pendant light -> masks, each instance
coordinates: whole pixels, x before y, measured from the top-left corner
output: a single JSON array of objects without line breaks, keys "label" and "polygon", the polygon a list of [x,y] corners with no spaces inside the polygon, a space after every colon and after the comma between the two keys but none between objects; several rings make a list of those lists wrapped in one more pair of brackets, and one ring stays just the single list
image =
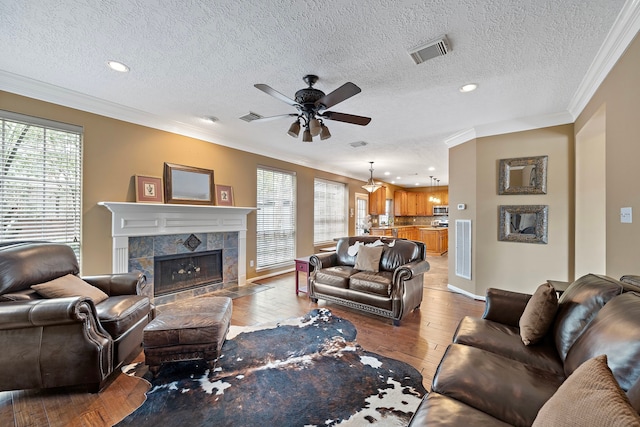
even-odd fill
[{"label": "pendant light", "polygon": [[373,163],[375,163],[371,161],[370,164],[370,178],[366,184],[361,187],[370,193],[376,192],[374,191],[378,190],[381,186],[381,185],[376,184],[373,179]]}]

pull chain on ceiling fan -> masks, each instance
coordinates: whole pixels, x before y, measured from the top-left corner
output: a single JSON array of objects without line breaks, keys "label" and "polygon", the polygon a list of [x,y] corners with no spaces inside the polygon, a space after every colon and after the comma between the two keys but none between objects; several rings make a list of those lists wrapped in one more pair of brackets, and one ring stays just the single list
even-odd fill
[{"label": "pull chain on ceiling fan", "polygon": [[309,86],[297,91],[293,100],[265,84],[255,84],[254,87],[296,108],[299,112],[261,118],[253,121],[267,121],[287,117],[297,117],[291,125],[287,133],[293,137],[298,137],[301,128],[304,128],[303,137],[303,142],[312,142],[313,137],[319,135],[322,141],[331,137],[328,127],[324,124],[324,120],[331,120],[366,126],[372,118],[325,110],[361,92],[360,88],[349,81],[332,92],[327,94],[313,87],[319,76],[311,75],[306,75],[303,79]]}]

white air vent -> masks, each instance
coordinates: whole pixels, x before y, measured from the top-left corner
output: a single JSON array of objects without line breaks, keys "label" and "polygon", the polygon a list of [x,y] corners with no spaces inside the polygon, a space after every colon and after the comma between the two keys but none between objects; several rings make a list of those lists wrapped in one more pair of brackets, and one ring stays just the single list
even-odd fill
[{"label": "white air vent", "polygon": [[262,118],[262,116],[258,114],[253,112],[248,112],[250,113],[246,115],[239,118],[242,120],[249,122]]},{"label": "white air vent", "polygon": [[430,59],[447,54],[449,50],[449,43],[445,35],[444,35],[436,39],[428,42],[410,51],[409,53],[416,64],[420,64]]},{"label": "white air vent", "polygon": [[455,220],[455,275],[470,280],[471,280],[471,220]]}]

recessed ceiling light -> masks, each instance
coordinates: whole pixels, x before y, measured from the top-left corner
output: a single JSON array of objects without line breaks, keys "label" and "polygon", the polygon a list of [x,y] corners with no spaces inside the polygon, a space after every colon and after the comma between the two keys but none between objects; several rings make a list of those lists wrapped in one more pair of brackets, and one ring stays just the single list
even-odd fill
[{"label": "recessed ceiling light", "polygon": [[396,182],[395,181],[391,181],[391,184],[395,184]]},{"label": "recessed ceiling light", "polygon": [[396,179],[399,180],[402,178],[399,176],[397,176]]},{"label": "recessed ceiling light", "polygon": [[431,171],[435,171],[435,167],[431,166],[433,167],[429,167],[428,170]]},{"label": "recessed ceiling light", "polygon": [[473,91],[477,89],[478,85],[478,84],[473,83],[469,83],[464,85],[459,88],[459,91],[464,93]]},{"label": "recessed ceiling light", "polygon": [[385,177],[386,176],[389,176],[390,174],[390,172],[386,171],[388,172],[384,172]]},{"label": "recessed ceiling light", "polygon": [[122,63],[117,61],[116,61],[111,60],[107,61],[107,64],[112,70],[125,73],[129,71],[130,69],[128,66]]},{"label": "recessed ceiling light", "polygon": [[420,184],[419,183],[415,183],[415,186],[419,186]]}]

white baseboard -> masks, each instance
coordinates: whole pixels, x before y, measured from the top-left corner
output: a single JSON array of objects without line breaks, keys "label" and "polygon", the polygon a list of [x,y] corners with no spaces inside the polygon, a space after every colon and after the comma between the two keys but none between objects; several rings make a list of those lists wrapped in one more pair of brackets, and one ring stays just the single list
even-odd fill
[{"label": "white baseboard", "polygon": [[246,280],[246,282],[251,283],[255,282],[256,281],[273,277],[287,273],[296,271],[295,268],[287,268],[289,269],[282,270],[259,276],[254,277]]},{"label": "white baseboard", "polygon": [[450,291],[464,295],[475,300],[483,301],[487,301],[485,296],[476,295],[469,292],[460,288],[454,286],[450,284],[446,285]]}]

